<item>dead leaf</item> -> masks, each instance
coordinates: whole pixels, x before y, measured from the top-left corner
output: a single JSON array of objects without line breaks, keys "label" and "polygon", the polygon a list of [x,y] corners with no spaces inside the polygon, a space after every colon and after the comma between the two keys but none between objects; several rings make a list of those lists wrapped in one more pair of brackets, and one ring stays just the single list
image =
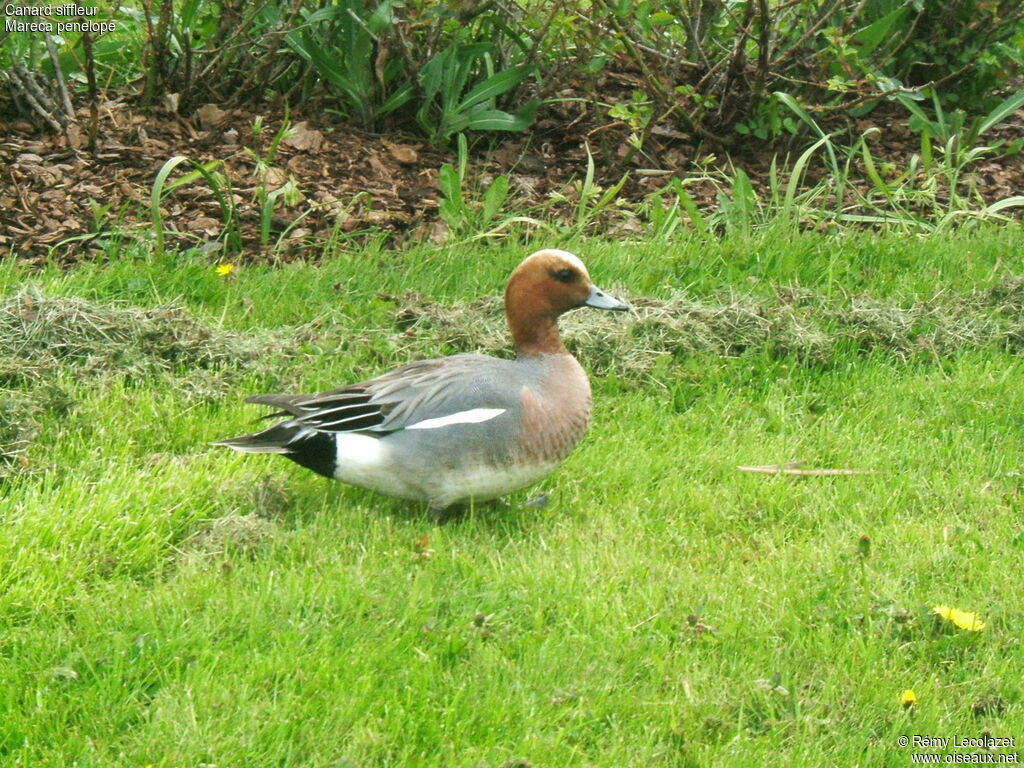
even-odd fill
[{"label": "dead leaf", "polygon": [[82,131],[81,127],[76,123],[71,123],[66,127],[66,132],[69,146],[74,149],[80,149],[84,143]]},{"label": "dead leaf", "polygon": [[418,160],[418,154],[415,147],[405,145],[389,144],[389,151],[392,157],[401,164],[410,165],[415,164]]},{"label": "dead leaf", "polygon": [[682,141],[689,139],[689,135],[678,130],[671,125],[659,123],[653,126],[650,131],[654,135],[677,139]]},{"label": "dead leaf", "polygon": [[277,167],[268,167],[262,175],[262,180],[269,191],[273,191],[283,186],[287,181],[288,176],[286,171]]},{"label": "dead leaf", "polygon": [[427,239],[431,244],[442,244],[448,241],[449,234],[449,229],[447,224],[442,220],[438,218],[430,227]]},{"label": "dead leaf", "polygon": [[379,176],[388,176],[390,175],[386,166],[381,161],[375,152],[368,155],[368,161],[374,173]]},{"label": "dead leaf", "polygon": [[228,113],[215,104],[210,103],[203,106],[196,110],[196,116],[200,124],[204,129],[209,130],[217,126],[227,117]]},{"label": "dead leaf", "polygon": [[203,216],[198,216],[188,221],[187,228],[191,232],[204,234],[209,237],[215,237],[220,233],[221,225],[219,221],[211,217]]},{"label": "dead leaf", "polygon": [[307,121],[302,121],[292,126],[289,136],[283,140],[283,143],[295,149],[302,151],[309,151],[316,152],[320,150],[324,140],[324,136],[321,131],[314,129],[310,129]]}]

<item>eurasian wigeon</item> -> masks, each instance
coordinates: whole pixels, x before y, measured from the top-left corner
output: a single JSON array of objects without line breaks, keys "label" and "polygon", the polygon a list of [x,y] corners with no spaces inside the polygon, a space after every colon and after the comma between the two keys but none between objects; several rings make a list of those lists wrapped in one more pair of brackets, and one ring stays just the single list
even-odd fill
[{"label": "eurasian wigeon", "polygon": [[457,503],[491,500],[535,483],[548,475],[568,456],[586,431],[591,415],[591,390],[584,370],[563,344],[556,319],[569,310],[585,306],[611,310],[628,310],[628,306],[595,287],[584,264],[570,252],[546,248],[527,257],[511,275],[505,291],[505,312],[517,355],[513,361],[477,354],[463,354],[412,363],[375,378],[315,395],[255,395],[246,400],[283,409],[271,415],[289,417],[266,430],[217,442],[245,453],[278,453],[324,476],[407,500],[427,502],[435,512]]}]

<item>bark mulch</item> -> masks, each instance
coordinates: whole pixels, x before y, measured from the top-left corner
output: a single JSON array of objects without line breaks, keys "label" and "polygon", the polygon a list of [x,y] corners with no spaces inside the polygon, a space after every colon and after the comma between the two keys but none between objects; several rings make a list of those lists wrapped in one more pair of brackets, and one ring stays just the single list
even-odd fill
[{"label": "bark mulch", "polygon": [[[318,257],[328,239],[376,232],[396,243],[411,238],[443,241],[446,231],[438,219],[438,168],[455,160],[452,152],[399,133],[378,136],[338,126],[324,113],[292,115],[293,134],[273,149],[283,116],[259,105],[225,109],[209,104],[187,117],[159,109],[143,110],[115,98],[100,105],[96,151],[86,150],[87,109],[65,134],[54,133],[0,111],[0,257],[13,253],[30,265],[52,260],[64,265],[105,255],[104,240],[150,231],[149,198],[158,170],[174,155],[184,155],[199,163],[220,162],[231,183],[243,247],[242,259]],[[580,100],[554,104],[529,134],[507,135],[489,151],[474,151],[470,167],[481,188],[496,174],[509,173],[512,197],[519,206],[546,206],[551,213],[567,212],[586,169],[588,145],[593,153],[598,183],[607,186],[628,175],[619,197],[635,203],[665,185],[673,175],[691,179],[696,170],[743,168],[761,193],[766,189],[772,156],[787,154],[786,146],[767,147],[749,141],[720,149],[668,128],[655,126],[641,154],[629,148],[627,127],[609,119],[606,112]],[[224,229],[219,204],[209,185],[203,179],[168,193],[161,206],[171,245],[213,244]],[[920,137],[910,131],[901,108],[892,104],[849,126],[851,137],[873,126],[881,129],[871,143],[873,156],[897,174],[920,147]],[[989,202],[1024,192],[1024,153],[987,157],[970,167],[967,179]],[[277,195],[268,246],[261,243],[261,197],[291,183],[296,191]],[[986,143],[1005,143],[1024,134],[1024,109],[985,136]],[[716,208],[718,187],[707,179],[686,187],[699,206],[707,211]],[[621,211],[615,226],[637,236],[644,230],[635,217]],[[808,184],[825,173],[820,161],[808,172]],[[788,152],[792,160],[807,142],[803,139]],[[567,199],[561,208],[550,200],[558,193]],[[192,170],[183,163],[175,175]]]}]

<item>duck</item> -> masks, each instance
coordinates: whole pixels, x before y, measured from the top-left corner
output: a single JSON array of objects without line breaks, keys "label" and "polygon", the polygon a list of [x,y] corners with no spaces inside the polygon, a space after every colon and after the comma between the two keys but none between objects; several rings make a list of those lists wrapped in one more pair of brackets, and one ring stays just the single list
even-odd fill
[{"label": "duck", "polygon": [[592,398],[587,373],[565,346],[557,326],[560,315],[582,307],[625,312],[630,306],[597,288],[582,261],[571,252],[548,248],[530,254],[513,271],[504,290],[505,315],[516,355],[512,360],[471,353],[413,362],[373,378],[316,394],[257,394],[245,401],[279,409],[263,418],[284,418],[266,430],[214,442],[243,453],[278,454],[323,476],[404,500],[428,504],[433,516],[454,506],[494,500],[535,484],[553,472],[572,452],[590,425]]}]

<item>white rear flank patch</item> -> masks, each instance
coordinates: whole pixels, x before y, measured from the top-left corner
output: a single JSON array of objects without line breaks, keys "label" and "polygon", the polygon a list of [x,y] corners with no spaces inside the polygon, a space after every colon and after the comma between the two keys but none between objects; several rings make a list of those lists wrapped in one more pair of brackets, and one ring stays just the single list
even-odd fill
[{"label": "white rear flank patch", "polygon": [[336,466],[340,472],[343,468],[355,471],[367,470],[372,471],[382,469],[385,450],[379,438],[357,433],[336,433],[334,437],[336,446]]},{"label": "white rear flank patch", "polygon": [[506,409],[492,409],[478,408],[451,414],[447,416],[424,420],[405,427],[409,430],[416,429],[435,429],[458,424],[466,424],[481,423],[492,419],[506,412]]}]

